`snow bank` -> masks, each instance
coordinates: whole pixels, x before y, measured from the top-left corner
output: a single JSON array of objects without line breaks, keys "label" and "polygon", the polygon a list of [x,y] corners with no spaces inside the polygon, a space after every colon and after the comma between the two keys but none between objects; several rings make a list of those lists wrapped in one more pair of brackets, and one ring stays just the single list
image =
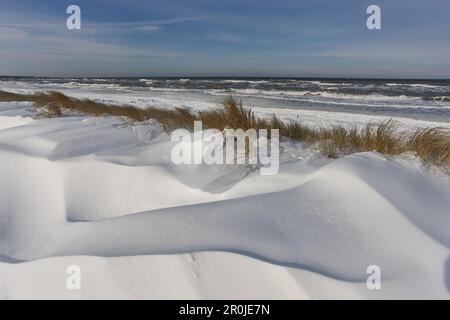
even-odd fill
[{"label": "snow bank", "polygon": [[[394,162],[374,153],[357,154],[333,161],[325,159],[293,142],[284,142],[279,175],[265,176],[242,166],[176,166],[170,160],[171,140],[154,125],[130,126],[122,124],[119,119],[74,117],[34,120],[26,117],[26,106],[17,104],[1,104],[0,112],[0,297],[9,298],[359,298],[450,298],[450,249],[450,180],[432,175],[416,163]],[[81,291],[71,291],[66,288],[66,267],[73,264],[81,266],[83,277]],[[382,272],[382,290],[368,290],[366,286],[368,265],[378,265]]]}]

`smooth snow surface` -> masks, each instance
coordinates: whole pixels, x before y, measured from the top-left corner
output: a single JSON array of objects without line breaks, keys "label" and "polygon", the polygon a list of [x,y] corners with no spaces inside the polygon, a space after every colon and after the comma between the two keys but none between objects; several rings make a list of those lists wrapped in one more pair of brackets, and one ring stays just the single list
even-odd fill
[{"label": "smooth snow surface", "polygon": [[[414,158],[387,159],[376,153],[355,154],[336,160],[328,160],[292,141],[284,141],[280,170],[275,176],[261,176],[257,170],[241,166],[174,165],[169,158],[174,142],[154,124],[130,126],[115,118],[91,118],[76,116],[53,119],[32,119],[26,103],[0,103],[0,298],[268,298],[450,298],[450,180],[441,173],[428,171]],[[71,265],[79,265],[82,272],[82,290],[68,290],[66,268]],[[377,265],[381,268],[382,290],[368,290],[366,285],[368,265]]]}]

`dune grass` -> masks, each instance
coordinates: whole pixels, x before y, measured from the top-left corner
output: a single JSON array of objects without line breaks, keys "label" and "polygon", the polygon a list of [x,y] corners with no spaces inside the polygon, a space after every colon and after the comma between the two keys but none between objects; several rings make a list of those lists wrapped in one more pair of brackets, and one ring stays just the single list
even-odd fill
[{"label": "dune grass", "polygon": [[65,112],[74,112],[94,116],[104,116],[108,115],[122,117],[132,122],[142,122],[152,119],[156,121],[166,130],[172,130],[178,128],[185,128],[192,129],[194,121],[201,120],[204,128],[213,128],[221,130],[227,128],[244,129],[279,129],[282,136],[301,141],[311,146],[317,146],[322,153],[332,158],[336,158],[341,154],[369,151],[376,151],[386,155],[397,155],[407,152],[411,152],[415,154],[426,163],[440,166],[450,173],[450,131],[443,128],[433,128],[417,129],[409,131],[399,131],[396,122],[391,119],[387,119],[377,123],[369,122],[364,128],[346,128],[340,125],[316,129],[303,125],[298,121],[292,121],[284,122],[275,115],[268,119],[257,117],[252,110],[243,106],[241,102],[229,97],[215,109],[203,111],[194,114],[183,108],[165,109],[151,107],[143,109],[128,105],[111,105],[86,99],[80,99],[72,98],[58,92],[52,92],[29,94],[18,94],[0,91],[0,101],[26,101],[33,102],[38,111],[45,117],[60,117]]}]

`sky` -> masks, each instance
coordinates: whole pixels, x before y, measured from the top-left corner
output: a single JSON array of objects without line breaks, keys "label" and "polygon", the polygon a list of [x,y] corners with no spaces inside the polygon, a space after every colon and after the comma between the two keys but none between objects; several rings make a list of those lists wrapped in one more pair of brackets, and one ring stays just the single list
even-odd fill
[{"label": "sky", "polygon": [[[291,77],[426,78],[450,78],[450,0],[444,0],[268,0],[140,0],[69,0],[0,0],[0,75],[92,77],[139,76],[208,76],[243,77],[248,76]],[[367,7],[376,3],[381,9],[381,30],[370,30],[366,27]],[[81,30],[68,30],[66,26],[67,7],[74,4],[81,8]]]}]

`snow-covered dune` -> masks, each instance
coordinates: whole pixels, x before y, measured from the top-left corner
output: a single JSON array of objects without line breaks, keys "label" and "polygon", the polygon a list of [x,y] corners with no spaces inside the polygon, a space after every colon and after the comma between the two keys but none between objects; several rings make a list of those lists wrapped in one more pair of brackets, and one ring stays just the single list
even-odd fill
[{"label": "snow-covered dune", "polygon": [[[357,154],[330,161],[292,141],[284,141],[279,174],[272,176],[261,176],[258,171],[242,166],[174,165],[169,158],[174,142],[155,125],[125,125],[120,119],[73,116],[55,119],[32,119],[24,103],[0,103],[0,297],[7,298],[352,298],[450,298],[450,181],[448,177],[424,169],[417,160],[404,157],[392,160],[375,153]],[[81,291],[70,291],[66,286],[68,265],[79,265],[83,276]],[[370,290],[366,287],[367,269],[372,264],[381,268],[381,290]]]}]

